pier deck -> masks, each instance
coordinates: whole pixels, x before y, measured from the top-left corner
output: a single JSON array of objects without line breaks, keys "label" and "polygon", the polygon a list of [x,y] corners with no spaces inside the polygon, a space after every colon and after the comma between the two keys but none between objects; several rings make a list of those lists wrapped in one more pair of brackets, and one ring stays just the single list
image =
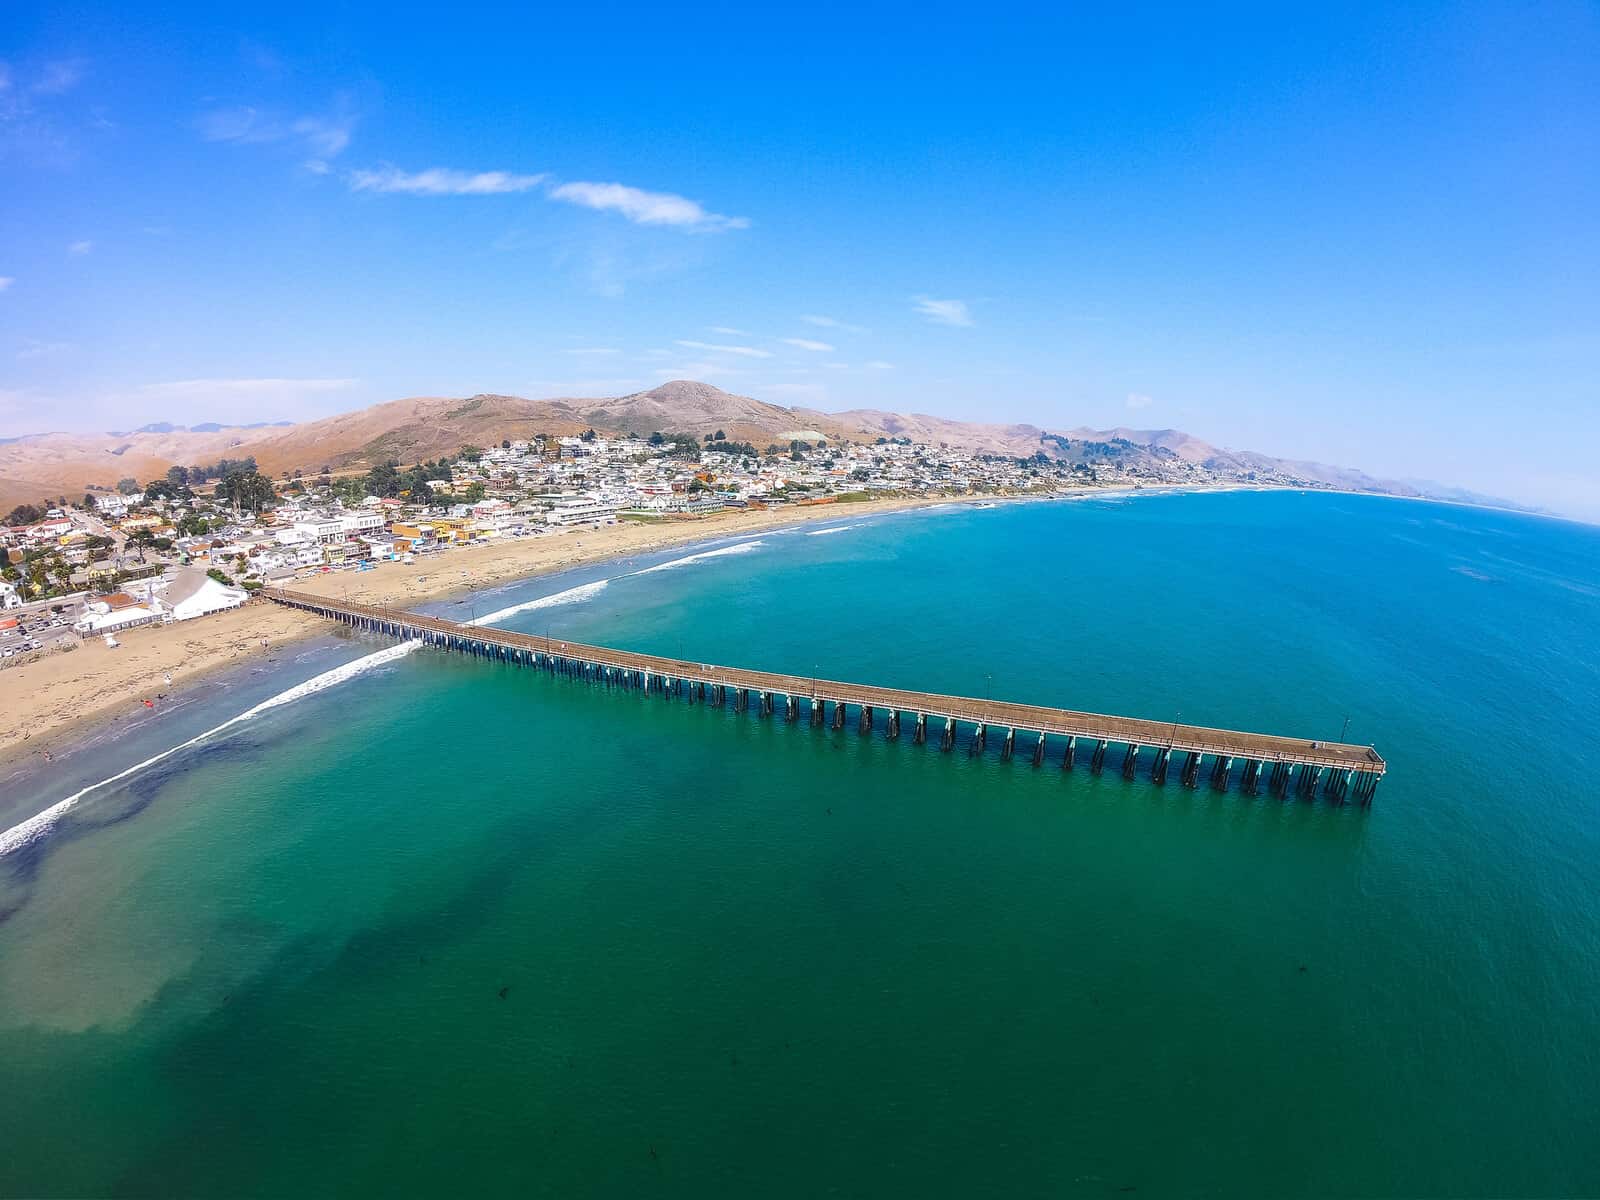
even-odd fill
[{"label": "pier deck", "polygon": [[1033,762],[1041,763],[1048,735],[1067,740],[1063,766],[1072,766],[1077,740],[1094,743],[1092,769],[1099,771],[1109,744],[1126,746],[1122,773],[1130,777],[1141,749],[1154,752],[1153,779],[1164,783],[1168,758],[1174,753],[1189,757],[1182,776],[1185,784],[1194,787],[1202,757],[1212,756],[1211,782],[1224,790],[1234,761],[1245,764],[1244,788],[1254,791],[1258,770],[1272,768],[1271,788],[1282,795],[1290,787],[1294,768],[1300,768],[1300,780],[1292,785],[1303,794],[1314,793],[1323,772],[1330,772],[1327,789],[1338,800],[1354,777],[1357,798],[1367,802],[1387,764],[1372,747],[1108,715],[1013,702],[916,691],[664,657],[462,623],[391,608],[343,601],[289,590],[266,590],[268,599],[396,637],[420,639],[436,645],[540,666],[563,662],[616,673],[628,686],[698,689],[702,699],[709,687],[720,700],[733,693],[739,705],[751,691],[762,695],[762,712],[771,712],[768,697],[776,694],[792,704],[802,702],[810,707],[814,724],[827,703],[836,706],[834,728],[843,727],[844,706],[857,706],[862,731],[870,729],[875,713],[893,714],[888,733],[898,737],[900,713],[916,714],[919,742],[928,720],[945,723],[944,749],[950,749],[956,722],[973,726],[976,748],[982,749],[987,731],[996,727],[1007,731],[1003,753],[1010,757],[1017,730],[1039,735]]}]

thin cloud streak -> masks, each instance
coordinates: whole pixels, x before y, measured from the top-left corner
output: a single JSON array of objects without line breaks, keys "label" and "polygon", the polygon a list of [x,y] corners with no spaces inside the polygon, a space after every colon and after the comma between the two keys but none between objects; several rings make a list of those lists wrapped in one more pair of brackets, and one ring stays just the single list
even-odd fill
[{"label": "thin cloud streak", "polygon": [[857,334],[862,334],[869,332],[865,327],[845,322],[827,315],[815,314],[802,314],[799,319],[803,322],[822,328],[835,329],[845,332]]},{"label": "thin cloud streak", "polygon": [[707,343],[693,340],[677,339],[675,344],[681,347],[709,352],[735,355],[754,358],[772,358],[772,352],[754,347],[734,345]]},{"label": "thin cloud streak", "polygon": [[679,227],[698,232],[713,232],[747,228],[751,222],[745,217],[731,217],[708,211],[697,202],[672,193],[651,192],[614,182],[575,181],[553,187],[549,194],[552,199],[601,211],[616,212],[635,224]]},{"label": "thin cloud streak", "polygon": [[914,298],[914,311],[933,323],[956,327],[971,327],[974,323],[965,301],[953,299],[937,299],[923,295]]},{"label": "thin cloud streak", "polygon": [[485,195],[518,193],[534,189],[548,177],[544,174],[517,174],[501,171],[471,172],[435,167],[416,172],[407,172],[391,166],[374,170],[356,170],[348,175],[350,190],[437,196],[446,195]]},{"label": "thin cloud streak", "polygon": [[345,390],[357,386],[360,381],[352,378],[299,379],[273,378],[195,379],[142,384],[137,390],[141,395],[180,398],[217,395],[248,396],[293,393],[322,393]]},{"label": "thin cloud streak", "polygon": [[824,342],[801,338],[783,338],[781,343],[800,349],[813,352],[832,352],[836,347]]}]

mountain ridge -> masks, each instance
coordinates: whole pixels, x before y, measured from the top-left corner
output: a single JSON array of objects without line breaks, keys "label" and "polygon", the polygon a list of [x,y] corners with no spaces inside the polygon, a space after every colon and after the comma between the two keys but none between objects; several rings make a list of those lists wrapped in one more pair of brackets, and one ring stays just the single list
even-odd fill
[{"label": "mountain ridge", "polygon": [[[543,434],[572,435],[591,427],[609,433],[689,432],[699,435],[721,428],[730,439],[764,446],[794,439],[867,442],[895,436],[972,452],[1083,461],[1088,448],[1122,442],[1138,450],[1118,449],[1125,456],[1170,457],[1243,479],[1252,472],[1287,476],[1322,485],[1408,496],[1427,495],[1429,490],[1404,481],[1378,479],[1356,469],[1220,448],[1183,430],[1081,427],[1060,431],[1032,424],[970,422],[924,414],[855,409],[834,413],[777,405],[692,380],[673,380],[643,391],[610,398],[564,397],[536,399],[493,393],[462,397],[406,397],[306,422],[202,423],[190,428],[157,421],[125,433],[47,433],[0,440],[0,509],[50,496],[79,497],[89,487],[107,487],[128,476],[144,482],[171,467],[253,456],[266,474],[359,468],[389,460],[412,462],[452,454],[463,445],[482,445]],[[1440,498],[1460,497],[1465,489],[1439,487]]]}]

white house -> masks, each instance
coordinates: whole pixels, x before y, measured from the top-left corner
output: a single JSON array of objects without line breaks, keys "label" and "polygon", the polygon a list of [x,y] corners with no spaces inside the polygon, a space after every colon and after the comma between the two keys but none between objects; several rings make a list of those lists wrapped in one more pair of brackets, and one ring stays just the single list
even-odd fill
[{"label": "white house", "polygon": [[549,524],[562,526],[591,523],[614,523],[616,519],[616,506],[594,499],[585,497],[556,504],[550,509],[547,519]]},{"label": "white house", "polygon": [[239,607],[248,597],[248,593],[242,589],[227,587],[198,569],[191,568],[178,573],[161,597],[161,603],[172,620],[185,620]]}]

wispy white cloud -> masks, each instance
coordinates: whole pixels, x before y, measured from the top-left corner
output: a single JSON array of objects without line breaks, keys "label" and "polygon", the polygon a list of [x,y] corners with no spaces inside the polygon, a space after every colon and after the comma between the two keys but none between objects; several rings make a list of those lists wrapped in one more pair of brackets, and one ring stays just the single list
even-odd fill
[{"label": "wispy white cloud", "polygon": [[145,384],[136,389],[142,396],[179,398],[203,398],[212,396],[253,397],[335,392],[357,387],[359,380],[350,378],[203,378]]},{"label": "wispy white cloud", "polygon": [[967,327],[974,324],[967,305],[964,301],[952,299],[937,299],[923,295],[913,298],[914,310],[931,322],[948,326]]},{"label": "wispy white cloud", "polygon": [[329,159],[337,156],[349,145],[352,133],[352,122],[347,119],[331,120],[324,118],[306,117],[293,122],[292,132],[304,140],[311,151],[320,159]]},{"label": "wispy white cloud", "polygon": [[20,361],[24,361],[53,356],[67,352],[74,348],[72,343],[66,342],[47,342],[36,339],[29,339],[27,344],[17,352],[15,357]]},{"label": "wispy white cloud", "polygon": [[767,392],[803,397],[819,403],[827,398],[827,389],[825,385],[817,383],[777,383],[767,385],[763,390]]},{"label": "wispy white cloud", "polygon": [[0,276],[0,292],[4,292],[14,284],[16,278],[8,276]]},{"label": "wispy white cloud", "polygon": [[1137,410],[1147,408],[1154,402],[1152,396],[1136,393],[1129,393],[1126,398],[1126,406],[1131,410]]},{"label": "wispy white cloud", "polygon": [[781,343],[803,350],[815,352],[831,352],[836,348],[827,343],[810,339],[798,338],[783,338]]},{"label": "wispy white cloud", "polygon": [[748,332],[741,329],[725,326],[713,326],[708,328],[708,332],[723,336],[731,336],[742,337],[749,336]]},{"label": "wispy white cloud", "polygon": [[610,356],[620,354],[620,349],[612,347],[576,347],[565,349],[564,353],[571,355],[586,356]]},{"label": "wispy white cloud", "polygon": [[865,364],[866,368],[874,370],[890,370],[894,369],[894,364],[881,360],[873,360]]},{"label": "wispy white cloud", "polygon": [[85,63],[80,59],[51,61],[45,64],[39,76],[31,85],[30,90],[38,95],[59,95],[71,90],[82,80],[86,71]]},{"label": "wispy white cloud", "polygon": [[613,211],[638,224],[673,226],[700,232],[713,232],[746,228],[750,223],[747,218],[727,216],[709,211],[697,202],[672,193],[652,192],[616,183],[577,181],[552,187],[549,194],[553,199],[601,211]]},{"label": "wispy white cloud", "polygon": [[708,362],[689,362],[655,369],[651,372],[656,378],[668,380],[681,379],[697,380],[718,379],[729,379],[742,375],[741,371],[724,363]]},{"label": "wispy white cloud", "polygon": [[323,116],[287,117],[250,106],[212,109],[197,119],[196,126],[203,140],[244,145],[285,143],[310,156],[307,167],[317,173],[326,173],[327,160],[337,157],[350,145],[356,117],[345,113]]},{"label": "wispy white cloud", "polygon": [[833,329],[856,334],[869,332],[865,327],[845,322],[830,316],[818,314],[803,314],[799,319],[804,322],[822,328]]},{"label": "wispy white cloud", "polygon": [[547,178],[544,174],[519,174],[502,171],[470,172],[437,167],[409,173],[391,166],[374,170],[360,170],[351,172],[347,179],[352,190],[421,195],[484,195],[518,193],[534,189]]},{"label": "wispy white cloud", "polygon": [[675,343],[681,347],[702,351],[756,358],[768,358],[773,355],[770,351],[754,347],[737,345],[707,343],[699,341],[678,339]]},{"label": "wispy white cloud", "polygon": [[68,254],[74,256],[83,256],[89,254],[93,248],[94,243],[86,239],[76,241],[69,244],[67,248]]},{"label": "wispy white cloud", "polygon": [[560,380],[531,380],[525,387],[534,392],[542,392],[547,396],[584,397],[588,396],[624,394],[642,388],[646,381],[638,378],[584,378]]}]

